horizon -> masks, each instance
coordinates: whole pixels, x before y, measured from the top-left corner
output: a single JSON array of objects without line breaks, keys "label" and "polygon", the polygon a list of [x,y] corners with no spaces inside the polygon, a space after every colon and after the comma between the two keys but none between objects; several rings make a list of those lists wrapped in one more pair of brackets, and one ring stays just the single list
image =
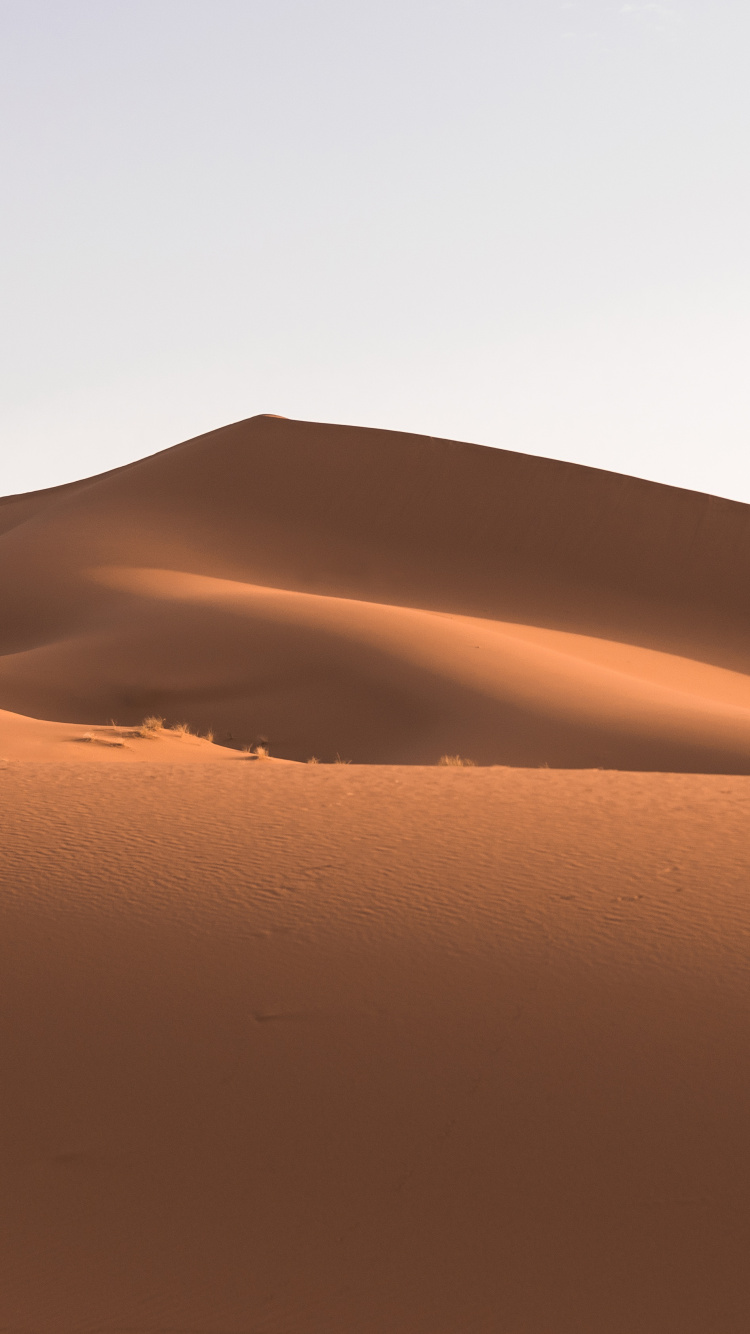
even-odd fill
[{"label": "horizon", "polygon": [[5,308],[0,495],[20,494],[98,475],[252,415],[265,403],[287,417],[430,435],[550,458],[749,503],[747,355],[750,351],[747,136],[750,95],[744,70],[750,15],[736,0],[620,4],[602,0],[533,0],[500,8],[484,0],[351,6],[336,0],[281,0],[272,8],[235,0],[137,0],[100,8],[92,0],[32,1],[24,7],[0,6],[5,127],[1,149],[7,204],[1,224]]},{"label": "horizon", "polygon": [[[390,432],[391,428],[361,427],[355,423],[335,422],[313,422],[300,418],[288,418],[276,413],[255,413],[252,417],[242,418],[180,441],[142,456],[89,475],[70,479],[44,487],[35,488],[27,492],[12,492],[0,495],[0,503],[13,500],[42,491],[60,489],[104,477],[147,461],[163,453],[197,441],[223,430],[263,417],[295,422],[301,425],[319,425],[365,431],[376,430],[385,430]],[[681,486],[590,464],[583,464],[570,460],[531,453],[521,450],[507,450],[500,446],[488,446],[476,441],[462,440],[410,431],[392,431],[393,434],[412,435],[419,438],[431,440],[435,443],[460,444],[486,449],[491,449],[499,453],[516,454],[541,461],[606,473],[651,485],[727,501],[734,504],[750,504],[711,492],[698,491],[694,488]]]}]

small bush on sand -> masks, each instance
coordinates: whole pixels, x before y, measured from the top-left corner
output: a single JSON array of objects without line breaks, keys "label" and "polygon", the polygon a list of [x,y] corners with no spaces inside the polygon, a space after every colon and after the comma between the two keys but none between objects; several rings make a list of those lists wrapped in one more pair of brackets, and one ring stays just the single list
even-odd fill
[{"label": "small bush on sand", "polygon": [[176,734],[180,736],[190,735],[190,726],[185,722],[180,722],[172,725],[171,730]]},{"label": "small bush on sand", "polygon": [[307,760],[307,764],[315,765],[319,764],[318,757],[312,756]]},{"label": "small bush on sand", "polygon": [[143,721],[140,729],[141,735],[153,735],[164,727],[164,717],[154,716],[147,716]]},{"label": "small bush on sand", "polygon": [[339,764],[351,764],[351,760],[343,759],[337,751],[334,763]]},{"label": "small bush on sand", "polygon": [[475,767],[475,763],[472,759],[463,758],[458,755],[446,755],[440,756],[439,764],[443,766],[464,767]]},{"label": "small bush on sand", "polygon": [[205,739],[210,743],[214,742],[215,735],[213,729],[208,729],[205,735]]},{"label": "small bush on sand", "polygon": [[270,759],[268,747],[258,744],[259,745],[244,744],[241,749],[243,753],[252,758],[263,759]]}]

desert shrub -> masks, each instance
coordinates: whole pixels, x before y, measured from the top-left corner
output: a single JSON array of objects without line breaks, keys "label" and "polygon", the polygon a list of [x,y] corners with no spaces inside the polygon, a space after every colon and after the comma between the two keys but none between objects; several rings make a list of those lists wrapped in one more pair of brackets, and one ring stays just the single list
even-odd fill
[{"label": "desert shrub", "polygon": [[163,717],[150,715],[144,718],[140,730],[142,735],[155,733],[162,729],[165,721]]},{"label": "desert shrub", "polygon": [[188,723],[184,722],[180,722],[172,725],[171,730],[179,736],[190,735],[190,727]]},{"label": "desert shrub", "polygon": [[316,756],[312,756],[307,760],[307,764],[315,765],[319,764],[319,760]]},{"label": "desert shrub", "polygon": [[448,755],[446,754],[440,757],[439,764],[443,766],[464,767],[475,767],[475,763],[472,759],[463,758],[459,755]]}]

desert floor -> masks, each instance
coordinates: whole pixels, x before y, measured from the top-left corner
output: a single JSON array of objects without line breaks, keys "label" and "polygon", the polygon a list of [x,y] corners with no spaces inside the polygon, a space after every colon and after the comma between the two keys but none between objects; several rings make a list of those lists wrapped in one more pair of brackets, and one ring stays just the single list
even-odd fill
[{"label": "desert floor", "polygon": [[4,1068],[0,1328],[5,1331],[245,1334],[250,1331],[535,1334],[745,1334],[750,1308],[750,1020],[748,850],[750,778],[694,775],[261,763],[100,765],[6,760],[1,766],[3,919],[0,934]]}]

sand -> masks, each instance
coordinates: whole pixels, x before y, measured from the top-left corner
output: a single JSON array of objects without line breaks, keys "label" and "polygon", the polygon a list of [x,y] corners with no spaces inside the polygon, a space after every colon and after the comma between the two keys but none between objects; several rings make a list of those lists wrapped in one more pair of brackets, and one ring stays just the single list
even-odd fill
[{"label": "sand", "polygon": [[146,763],[131,767],[9,762],[0,772],[3,812],[2,1026],[5,1051],[0,1328],[27,1331],[336,1332],[569,1331],[576,1334],[741,1334],[750,1312],[750,1155],[748,822],[750,779],[741,777],[401,767],[228,765],[163,767]]},{"label": "sand", "polygon": [[480,764],[750,773],[750,657],[744,592],[750,575],[750,507],[587,468],[425,437],[264,417],[230,426],[106,475],[0,504],[0,708],[57,723],[134,725],[153,713],[234,746],[262,744],[286,760],[345,758],[356,763],[434,764],[443,753],[463,753]]},{"label": "sand", "polygon": [[[744,1334],[750,1315],[750,963],[750,710],[742,575],[749,551],[746,507],[585,469],[440,441],[260,417],[91,481],[0,503],[0,1086],[0,1330],[12,1334],[664,1334]],[[477,767],[438,766],[442,753],[470,755]],[[241,749],[268,743],[270,761]],[[147,713],[171,725],[143,729]]]},{"label": "sand", "polygon": [[265,762],[281,766],[292,763],[255,751],[238,753],[234,748],[215,745],[212,739],[193,734],[182,725],[167,728],[158,724],[162,721],[154,716],[137,727],[120,727],[115,723],[85,727],[44,721],[0,710],[0,761],[75,763],[114,763],[118,766],[135,762],[184,766],[198,764]]}]

